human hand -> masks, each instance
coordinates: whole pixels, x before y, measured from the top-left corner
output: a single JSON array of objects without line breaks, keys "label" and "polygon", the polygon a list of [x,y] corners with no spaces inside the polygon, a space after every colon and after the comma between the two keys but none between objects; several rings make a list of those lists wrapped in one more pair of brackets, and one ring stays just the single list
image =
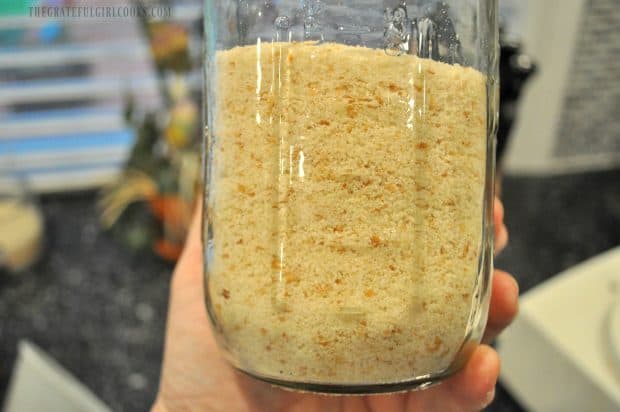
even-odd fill
[{"label": "human hand", "polygon": [[[164,358],[159,393],[152,412],[204,411],[213,412],[327,412],[335,411],[372,412],[456,412],[477,411],[485,407],[492,401],[499,372],[499,358],[492,348],[484,344],[478,346],[468,362],[462,370],[442,383],[420,391],[384,395],[350,396],[337,397],[288,391],[250,378],[234,370],[222,357],[216,345],[204,305],[202,247],[200,240],[200,212],[197,212],[189,234],[186,247],[178,263],[172,280]],[[483,342],[489,343],[509,324],[517,313],[518,301],[518,287],[514,277],[496,269],[493,278],[489,317]],[[494,212],[496,253],[504,248],[508,240],[508,233],[503,222],[503,206],[496,198]]]}]

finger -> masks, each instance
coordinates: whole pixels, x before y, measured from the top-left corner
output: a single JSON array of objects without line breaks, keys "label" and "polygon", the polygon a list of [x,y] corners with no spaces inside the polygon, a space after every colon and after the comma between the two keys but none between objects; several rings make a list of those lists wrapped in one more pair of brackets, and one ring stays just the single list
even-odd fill
[{"label": "finger", "polygon": [[479,411],[487,406],[493,400],[495,387],[499,373],[499,358],[493,349],[485,345],[480,345],[475,349],[465,367],[455,375],[439,385],[435,386],[423,391],[410,393],[405,411],[446,412],[453,412]]},{"label": "finger", "polygon": [[499,226],[503,223],[505,210],[504,209],[502,202],[496,197],[494,200],[494,225]]},{"label": "finger", "polygon": [[203,210],[202,205],[202,201],[198,201],[196,205],[185,243],[184,249],[177,263],[173,280],[173,288],[175,283],[186,283],[188,276],[194,281],[202,277],[202,241],[201,243],[202,216]]},{"label": "finger", "polygon": [[[407,397],[401,394],[389,394],[385,395],[374,395],[366,397],[364,408],[357,407],[356,409],[351,408],[350,412],[367,411],[398,411],[407,410],[405,408]],[[413,396],[415,396],[414,392]]]},{"label": "finger", "polygon": [[190,245],[195,246],[196,244],[200,245],[201,236],[200,235],[202,224],[202,212],[203,214],[202,206],[202,202],[200,199],[197,203],[193,213],[193,215],[189,230],[186,239],[186,246]]},{"label": "finger", "polygon": [[508,242],[509,238],[508,232],[506,227],[503,221],[504,219],[504,208],[502,202],[497,198],[495,198],[494,205],[494,211],[493,218],[494,216],[495,239],[495,254],[499,254],[506,246]]},{"label": "finger", "polygon": [[[500,361],[498,355],[492,348],[485,345],[480,345],[474,352],[464,369],[445,383],[446,389],[451,396],[450,397],[457,408],[456,410],[473,411],[478,411],[488,406],[493,400],[495,392],[495,387],[499,375],[500,365]],[[463,409],[457,409],[460,405]]]},{"label": "finger", "polygon": [[501,226],[495,226],[494,252],[496,256],[503,251],[507,245],[509,240],[509,235],[506,227],[502,222]]},{"label": "finger", "polygon": [[483,342],[488,343],[495,339],[499,333],[513,321],[518,312],[518,304],[519,288],[515,279],[509,274],[500,270],[496,270],[493,277],[491,296],[488,320]]}]

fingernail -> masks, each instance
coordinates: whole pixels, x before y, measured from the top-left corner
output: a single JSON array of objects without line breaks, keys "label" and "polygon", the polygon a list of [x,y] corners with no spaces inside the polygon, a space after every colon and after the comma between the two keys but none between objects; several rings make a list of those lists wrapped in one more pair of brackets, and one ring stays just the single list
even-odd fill
[{"label": "fingernail", "polygon": [[507,246],[508,240],[507,235],[507,231],[506,227],[502,223],[502,226],[499,231],[498,234],[495,239],[495,254],[496,256],[500,254],[505,248]]},{"label": "fingernail", "polygon": [[519,301],[519,296],[520,290],[519,285],[517,281],[514,277],[510,276],[510,280],[513,285],[514,290],[514,294],[512,298],[513,300],[514,298],[513,307],[515,307],[515,314],[514,316],[516,317],[518,313]]},{"label": "fingernail", "polygon": [[519,293],[519,289],[520,291],[519,285],[515,278],[513,277],[511,277],[511,282],[512,280],[517,296]]},{"label": "fingernail", "polygon": [[501,220],[503,221],[505,217],[505,210],[501,201],[497,198],[495,198],[494,207],[494,212],[497,212],[499,215]]},{"label": "fingernail", "polygon": [[494,399],[495,395],[495,387],[493,387],[493,389],[486,394],[483,406],[481,407],[484,408],[485,408],[491,404]]}]

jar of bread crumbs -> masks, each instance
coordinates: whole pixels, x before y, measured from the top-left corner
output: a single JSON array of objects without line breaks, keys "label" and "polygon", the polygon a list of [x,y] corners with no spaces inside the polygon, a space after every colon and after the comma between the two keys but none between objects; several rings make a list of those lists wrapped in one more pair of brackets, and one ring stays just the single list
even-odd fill
[{"label": "jar of bread crumbs", "polygon": [[495,0],[428,1],[292,0],[205,1],[206,114],[205,283],[207,310],[222,350],[234,367],[262,381],[296,389],[330,393],[371,393],[413,389],[439,381],[459,370],[480,338],[486,322],[492,266],[492,208],[497,101],[498,51],[497,4]]}]

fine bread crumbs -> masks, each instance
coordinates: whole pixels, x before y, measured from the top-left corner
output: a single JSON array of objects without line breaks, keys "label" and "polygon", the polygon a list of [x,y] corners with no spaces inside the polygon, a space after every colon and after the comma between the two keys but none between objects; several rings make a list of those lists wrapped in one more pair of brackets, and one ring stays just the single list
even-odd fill
[{"label": "fine bread crumbs", "polygon": [[390,56],[381,50],[328,43],[261,43],[216,53],[216,87],[213,92],[212,156],[208,215],[214,247],[208,259],[208,291],[222,340],[241,368],[253,373],[285,380],[353,384],[399,382],[448,369],[464,343],[481,248],[487,124],[486,79],[479,71],[411,56]]}]

